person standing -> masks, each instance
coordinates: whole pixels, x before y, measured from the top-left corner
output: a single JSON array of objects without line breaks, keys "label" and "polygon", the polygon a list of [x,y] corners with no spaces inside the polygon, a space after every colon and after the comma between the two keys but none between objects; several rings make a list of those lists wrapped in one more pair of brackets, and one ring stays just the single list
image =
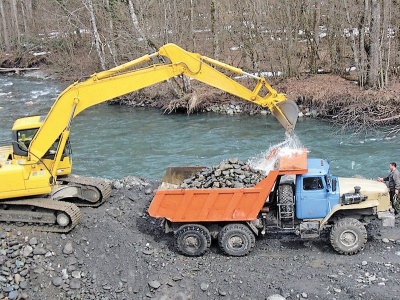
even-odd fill
[{"label": "person standing", "polygon": [[379,177],[376,179],[380,182],[385,182],[388,187],[390,196],[390,200],[392,205],[392,207],[394,207],[394,203],[393,202],[395,195],[397,196],[399,194],[400,186],[400,173],[395,162],[390,162],[389,167],[390,172],[389,176],[382,178],[383,177]]}]

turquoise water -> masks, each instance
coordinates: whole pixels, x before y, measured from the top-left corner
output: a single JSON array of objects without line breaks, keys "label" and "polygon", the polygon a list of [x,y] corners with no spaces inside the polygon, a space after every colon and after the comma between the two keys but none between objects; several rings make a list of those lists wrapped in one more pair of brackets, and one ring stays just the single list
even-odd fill
[{"label": "turquoise water", "polygon": [[[167,166],[192,165],[210,166],[232,157],[237,157],[246,160],[257,155],[285,139],[284,131],[272,116],[222,115],[209,113],[189,115],[183,114],[164,114],[156,109],[134,108],[101,104],[85,111],[75,118],[72,125],[71,140],[73,151],[74,174],[112,178],[119,178],[129,175],[158,179],[162,177]],[[300,119],[296,127],[296,134],[304,146],[310,150],[309,156],[327,158],[331,161],[332,172],[340,176],[360,175],[369,178],[373,178],[387,174],[389,161],[397,161],[400,165],[400,140],[397,136],[389,139],[379,136],[357,136],[338,134],[337,129],[326,122],[305,118]],[[55,82],[11,77],[0,77],[0,142],[10,138],[10,130],[15,119],[22,116],[41,114],[46,114],[51,104],[63,87]]]}]

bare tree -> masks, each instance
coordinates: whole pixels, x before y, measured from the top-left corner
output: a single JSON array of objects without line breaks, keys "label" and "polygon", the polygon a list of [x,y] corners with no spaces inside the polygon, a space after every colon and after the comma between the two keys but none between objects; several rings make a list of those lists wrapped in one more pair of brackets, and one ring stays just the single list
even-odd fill
[{"label": "bare tree", "polygon": [[9,51],[10,49],[10,43],[7,26],[7,18],[5,13],[4,6],[3,4],[4,0],[0,0],[0,12],[2,21],[3,37],[4,44],[6,51]]},{"label": "bare tree", "polygon": [[381,7],[380,0],[371,0],[371,20],[370,47],[368,55],[369,57],[369,64],[367,81],[367,85],[371,87],[375,88],[379,86],[379,70],[380,44],[381,28],[380,24],[381,20],[380,16],[381,12]]},{"label": "bare tree", "polygon": [[85,0],[86,2],[84,3],[89,13],[93,34],[95,46],[97,54],[100,64],[101,67],[104,71],[106,69],[106,65],[103,46],[101,41],[99,32],[97,28],[97,26],[94,9],[92,0]]}]

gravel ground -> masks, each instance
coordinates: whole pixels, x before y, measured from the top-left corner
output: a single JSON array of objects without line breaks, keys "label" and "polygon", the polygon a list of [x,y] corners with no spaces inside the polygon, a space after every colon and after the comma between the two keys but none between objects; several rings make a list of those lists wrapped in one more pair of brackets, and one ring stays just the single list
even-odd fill
[{"label": "gravel ground", "polygon": [[255,248],[247,257],[230,257],[223,255],[214,242],[205,256],[195,258],[182,256],[175,249],[173,236],[164,234],[160,227],[160,221],[150,218],[146,211],[159,182],[131,177],[114,181],[112,197],[100,208],[83,208],[83,217],[81,222],[69,235],[38,232],[23,227],[1,226],[0,231],[0,299],[171,299],[175,300],[200,299],[398,299],[400,292],[400,244],[399,219],[395,219],[397,227],[383,230],[379,236],[370,237],[365,249],[359,254],[352,256],[343,256],[336,253],[325,239],[304,241],[292,236],[274,236],[257,239]]}]

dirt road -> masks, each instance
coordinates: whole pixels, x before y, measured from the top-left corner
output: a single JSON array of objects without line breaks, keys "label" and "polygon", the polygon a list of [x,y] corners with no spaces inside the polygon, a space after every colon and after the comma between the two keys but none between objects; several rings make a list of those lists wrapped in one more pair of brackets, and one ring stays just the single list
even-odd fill
[{"label": "dirt road", "polygon": [[361,253],[353,256],[338,255],[331,247],[328,240],[302,241],[292,237],[273,237],[257,239],[255,250],[245,257],[240,258],[224,256],[214,243],[205,255],[197,258],[185,257],[176,252],[173,236],[164,234],[159,226],[160,222],[149,217],[146,211],[159,182],[130,177],[113,182],[113,193],[108,202],[98,208],[83,208],[83,218],[81,224],[67,235],[35,232],[23,227],[1,227],[0,232],[0,299],[61,299],[171,299],[175,300],[198,299],[398,299],[400,294],[400,234],[397,228],[386,230],[379,236],[370,237],[366,247]]}]

